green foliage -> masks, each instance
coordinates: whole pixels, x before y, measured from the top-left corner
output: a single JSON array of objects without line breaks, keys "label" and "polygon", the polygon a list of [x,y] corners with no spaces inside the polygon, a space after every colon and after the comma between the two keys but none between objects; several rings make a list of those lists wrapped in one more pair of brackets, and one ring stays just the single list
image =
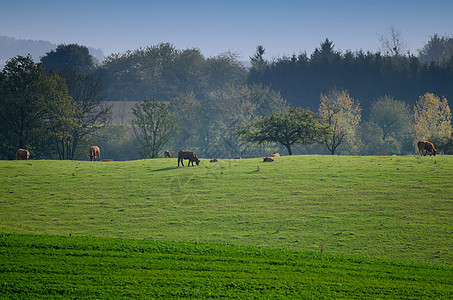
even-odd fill
[{"label": "green foliage", "polygon": [[71,70],[77,73],[82,74],[90,74],[96,69],[95,58],[91,56],[87,47],[75,44],[59,44],[56,49],[49,52],[40,59],[44,67],[48,72],[53,71],[60,73],[64,71]]},{"label": "green foliage", "polygon": [[280,111],[264,117],[250,124],[243,127],[238,133],[244,140],[255,143],[262,144],[273,143],[282,145],[288,150],[288,154],[292,156],[292,151],[291,147],[296,144],[308,144],[324,142],[331,132],[330,127],[319,122],[316,115],[309,110],[305,110],[300,108],[290,107],[288,111]]},{"label": "green foliage", "polygon": [[154,98],[147,98],[142,102],[138,102],[133,109],[133,114],[132,127],[137,143],[137,150],[143,158],[156,158],[163,151],[165,146],[176,133],[178,128],[175,118],[171,115],[166,103],[159,101]]},{"label": "green foliage", "polygon": [[106,89],[107,97],[112,100],[126,99],[133,100],[141,99],[150,96],[167,101],[175,97],[193,92],[201,99],[207,99],[212,90],[221,87],[225,84],[239,83],[245,81],[245,70],[238,60],[237,56],[231,53],[225,53],[206,60],[199,49],[178,50],[172,44],[166,43],[161,44],[127,52],[123,54],[113,54],[105,59],[98,73],[103,79]]},{"label": "green foliage", "polygon": [[176,242],[165,242],[147,239],[140,240],[0,234],[0,253],[3,258],[0,262],[0,292],[4,298],[96,298],[100,299],[151,298],[238,298],[242,299],[285,298],[342,298],[447,299],[453,296],[452,267],[365,258],[310,252],[301,252],[224,244]]},{"label": "green foliage", "polygon": [[24,57],[18,56],[8,61],[0,75],[0,132],[2,139],[2,145],[1,158],[12,158],[17,148],[25,148],[30,150],[35,157],[40,157],[48,154],[57,139],[66,139],[70,134],[70,129],[77,121],[73,105],[64,82],[57,74],[46,75],[41,64],[35,64],[30,56]]},{"label": "green foliage", "polygon": [[428,42],[421,50],[418,50],[419,54],[419,58],[423,63],[428,64],[445,64],[452,59],[453,55],[453,38],[446,36],[440,38],[438,34],[434,34]]}]

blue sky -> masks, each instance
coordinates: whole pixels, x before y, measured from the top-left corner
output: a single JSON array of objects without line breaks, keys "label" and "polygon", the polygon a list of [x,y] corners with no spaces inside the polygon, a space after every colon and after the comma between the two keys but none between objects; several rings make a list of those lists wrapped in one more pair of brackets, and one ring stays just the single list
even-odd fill
[{"label": "blue sky", "polygon": [[380,45],[379,36],[392,26],[400,31],[411,52],[415,53],[427,43],[433,34],[453,36],[453,0],[411,1],[386,0],[374,1],[360,0],[295,1],[285,0],[271,1],[239,0],[219,1],[203,1],[162,0],[158,1],[130,0],[119,1],[113,0],[88,1],[42,0],[0,0],[0,34],[21,39],[46,40],[56,44],[65,43],[77,43],[81,45],[102,49],[105,55],[112,53],[120,53],[163,42],[171,42],[177,49],[199,48],[206,57],[214,56],[226,51],[238,53],[245,61],[254,53],[257,45],[263,45],[266,50],[265,58],[270,59],[299,53],[305,51],[310,55],[326,37],[333,41],[337,50],[361,50],[377,52]]}]

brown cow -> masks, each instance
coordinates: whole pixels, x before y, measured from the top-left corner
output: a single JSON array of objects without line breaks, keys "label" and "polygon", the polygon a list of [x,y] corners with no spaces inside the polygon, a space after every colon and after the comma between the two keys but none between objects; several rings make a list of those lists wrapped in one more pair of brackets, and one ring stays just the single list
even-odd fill
[{"label": "brown cow", "polygon": [[242,157],[240,156],[236,157],[232,159],[242,159]]},{"label": "brown cow", "polygon": [[275,160],[273,158],[269,157],[265,157],[264,159],[263,157],[263,162],[272,162]]},{"label": "brown cow", "polygon": [[29,151],[25,149],[18,149],[16,153],[16,160],[29,160]]},{"label": "brown cow", "polygon": [[198,166],[200,162],[200,161],[195,153],[196,152],[181,150],[178,153],[178,167],[181,161],[181,165],[184,166],[183,161],[185,159],[189,160],[188,166],[191,162],[193,167],[193,163],[196,162],[197,167]]},{"label": "brown cow", "polygon": [[268,157],[280,157],[280,154],[276,152],[275,152]]},{"label": "brown cow", "polygon": [[164,152],[164,158],[171,158],[171,154],[170,151],[166,150]]},{"label": "brown cow", "polygon": [[90,157],[90,161],[102,160],[100,158],[100,150],[98,146],[91,146],[90,149],[89,153]]},{"label": "brown cow", "polygon": [[[427,156],[426,155],[429,151],[431,154],[429,155],[436,155],[437,151],[434,147],[433,143],[432,143],[428,141],[418,141],[417,145],[420,156],[421,155]],[[427,151],[424,151],[425,150]]]},{"label": "brown cow", "polygon": [[217,159],[211,159],[210,161],[211,163],[215,162],[219,162],[220,161],[216,158]]}]

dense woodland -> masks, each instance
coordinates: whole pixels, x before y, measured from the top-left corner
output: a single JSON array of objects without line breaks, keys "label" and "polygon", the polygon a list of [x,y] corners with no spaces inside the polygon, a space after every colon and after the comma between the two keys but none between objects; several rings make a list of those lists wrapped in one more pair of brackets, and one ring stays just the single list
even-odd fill
[{"label": "dense woodland", "polygon": [[[1,73],[1,159],[12,159],[17,148],[29,148],[34,158],[86,159],[86,149],[91,144],[99,144],[104,157],[119,160],[156,157],[165,149],[175,152],[181,149],[195,150],[202,157],[210,158],[255,157],[278,151],[287,154],[282,142],[269,140],[257,144],[240,136],[239,131],[269,115],[292,111],[292,107],[307,109],[318,115],[318,120],[332,127],[330,138],[324,141],[301,139],[304,143],[296,143],[292,149],[293,154],[317,153],[365,155],[414,153],[414,142],[418,139],[430,139],[436,142],[441,152],[451,154],[451,111],[447,101],[453,97],[453,38],[434,35],[417,55],[406,53],[396,45],[385,52],[337,51],[333,41],[326,39],[311,54],[303,53],[267,61],[264,46],[258,46],[256,52],[250,56],[250,68],[246,68],[235,53],[227,52],[206,59],[197,48],[180,50],[167,43],[110,55],[101,64],[91,55],[86,47],[74,44],[59,46],[42,57],[40,63],[33,64],[30,57],[19,56],[9,61]],[[150,104],[135,107],[131,120],[125,124],[113,124],[109,121],[112,112],[106,101],[146,101]],[[25,91],[29,84],[26,80],[44,83],[48,88],[45,94],[35,95],[40,91]],[[30,113],[30,105],[41,107],[38,117],[20,121],[17,116]],[[49,104],[56,98],[65,100],[58,112]],[[162,124],[174,128],[170,137],[160,134],[167,129]],[[55,96],[61,78],[67,86],[58,90],[64,95]],[[421,126],[422,122],[441,124],[428,130],[429,125]],[[152,143],[160,147],[142,151]],[[137,126],[147,129],[155,126],[154,131],[138,130]],[[145,132],[146,136],[140,136],[137,132]],[[157,102],[167,103],[162,108]],[[55,120],[50,128],[49,120]],[[35,73],[27,77],[24,73]],[[419,119],[425,113],[425,119]]]}]

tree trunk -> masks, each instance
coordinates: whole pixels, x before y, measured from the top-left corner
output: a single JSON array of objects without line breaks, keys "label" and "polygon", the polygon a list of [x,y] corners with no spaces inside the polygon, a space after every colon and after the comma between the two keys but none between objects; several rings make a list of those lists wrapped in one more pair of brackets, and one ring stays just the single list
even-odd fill
[{"label": "tree trunk", "polygon": [[293,155],[292,152],[291,145],[289,144],[285,144],[287,145],[284,145],[287,149],[289,155]]}]

